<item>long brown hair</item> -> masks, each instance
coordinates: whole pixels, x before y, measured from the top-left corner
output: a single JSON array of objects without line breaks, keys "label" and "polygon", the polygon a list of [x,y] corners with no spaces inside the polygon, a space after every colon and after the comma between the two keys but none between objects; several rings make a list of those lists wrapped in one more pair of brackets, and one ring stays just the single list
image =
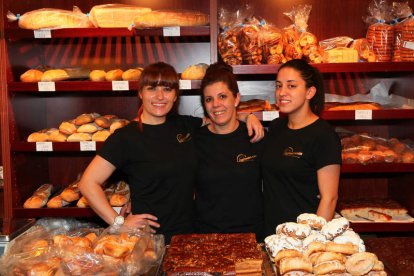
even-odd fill
[{"label": "long brown hair", "polygon": [[[179,86],[179,78],[177,73],[173,66],[169,64],[162,62],[156,62],[158,63],[153,63],[145,67],[142,73],[138,82],[138,94],[143,90],[145,86],[152,86],[150,87],[162,86],[167,87],[174,90],[178,99],[174,103],[173,107],[168,114],[175,114],[178,112]],[[136,119],[135,119],[139,124],[139,128],[142,132],[143,128],[141,117],[143,111],[143,107],[141,99],[138,97],[139,101],[138,102],[139,107]]]}]

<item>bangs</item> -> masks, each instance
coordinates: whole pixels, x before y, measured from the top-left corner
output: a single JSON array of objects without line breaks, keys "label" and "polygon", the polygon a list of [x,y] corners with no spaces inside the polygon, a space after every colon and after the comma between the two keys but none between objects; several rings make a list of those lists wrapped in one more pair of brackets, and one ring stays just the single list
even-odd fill
[{"label": "bangs", "polygon": [[139,84],[139,88],[141,89],[146,86],[156,87],[157,86],[162,86],[167,87],[171,89],[179,90],[179,82],[178,75],[175,70],[172,66],[167,66],[148,66],[144,71],[140,78]]}]

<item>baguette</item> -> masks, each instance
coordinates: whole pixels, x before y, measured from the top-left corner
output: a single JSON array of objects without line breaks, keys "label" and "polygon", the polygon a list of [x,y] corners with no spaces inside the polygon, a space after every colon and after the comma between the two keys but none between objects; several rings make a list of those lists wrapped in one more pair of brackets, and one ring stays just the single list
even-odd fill
[{"label": "baguette", "polygon": [[185,10],[157,10],[153,11],[139,15],[134,19],[134,23],[136,28],[160,27],[179,26],[198,26],[207,25],[209,22],[209,15],[200,12]]},{"label": "baguette", "polygon": [[80,197],[80,191],[78,187],[78,181],[75,181],[75,182],[71,184],[63,190],[61,194],[60,195],[62,199],[68,202],[71,202],[79,199]]},{"label": "baguette", "polygon": [[95,27],[106,28],[126,28],[130,26],[134,21],[135,17],[142,13],[150,12],[152,8],[141,7],[133,5],[119,4],[105,4],[101,5],[96,5],[92,7],[89,18]]},{"label": "baguette", "polygon": [[51,184],[42,184],[32,195],[32,196],[27,199],[23,205],[24,208],[40,208],[46,205],[47,201],[51,194],[53,187]]}]

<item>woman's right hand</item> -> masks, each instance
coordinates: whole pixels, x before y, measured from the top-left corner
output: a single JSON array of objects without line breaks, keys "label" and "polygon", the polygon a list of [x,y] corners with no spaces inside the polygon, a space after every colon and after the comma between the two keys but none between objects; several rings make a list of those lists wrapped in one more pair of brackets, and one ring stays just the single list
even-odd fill
[{"label": "woman's right hand", "polygon": [[155,234],[156,230],[152,228],[159,228],[160,224],[156,222],[158,218],[150,214],[138,214],[136,215],[130,214],[125,218],[125,222],[124,225],[135,228],[145,228],[146,226],[150,226],[151,232]]}]

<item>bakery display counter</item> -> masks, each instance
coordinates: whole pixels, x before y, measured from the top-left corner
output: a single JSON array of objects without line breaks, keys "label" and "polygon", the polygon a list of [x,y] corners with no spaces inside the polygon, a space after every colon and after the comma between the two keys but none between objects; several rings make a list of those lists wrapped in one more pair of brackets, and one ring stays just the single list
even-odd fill
[{"label": "bakery display counter", "polygon": [[[9,82],[8,84],[10,93],[26,93],[49,92],[71,92],[76,93],[93,92],[102,93],[103,91],[108,92],[114,92],[118,93],[124,91],[132,91],[135,96],[138,86],[138,81],[94,81],[85,80],[81,81],[69,81],[47,82]],[[200,88],[201,80],[180,80],[180,90],[187,90],[196,89]]]},{"label": "bakery display counter", "polygon": [[[414,62],[360,62],[358,63],[333,63],[313,64],[320,72],[324,73],[353,72],[351,73],[362,72],[409,72],[414,70]],[[235,74],[243,75],[256,74],[270,74],[275,75],[277,71],[281,64],[273,65],[266,65],[233,65],[233,69]]]},{"label": "bakery display counter", "polygon": [[73,28],[49,30],[28,30],[17,28],[12,28],[5,30],[5,35],[7,39],[37,38],[41,39],[54,38],[68,38],[72,37],[76,38],[87,37],[111,37],[115,36],[120,37],[143,36],[210,36],[210,26],[197,26],[195,27],[151,28],[141,29],[115,28]]},{"label": "bakery display counter", "polygon": [[412,173],[414,170],[414,163],[374,163],[372,164],[342,164],[341,171],[341,173]]},{"label": "bakery display counter", "polygon": [[17,218],[31,218],[54,217],[96,217],[96,213],[90,208],[69,207],[55,208],[37,208],[29,209],[21,207],[15,207],[14,210],[14,216]]}]

